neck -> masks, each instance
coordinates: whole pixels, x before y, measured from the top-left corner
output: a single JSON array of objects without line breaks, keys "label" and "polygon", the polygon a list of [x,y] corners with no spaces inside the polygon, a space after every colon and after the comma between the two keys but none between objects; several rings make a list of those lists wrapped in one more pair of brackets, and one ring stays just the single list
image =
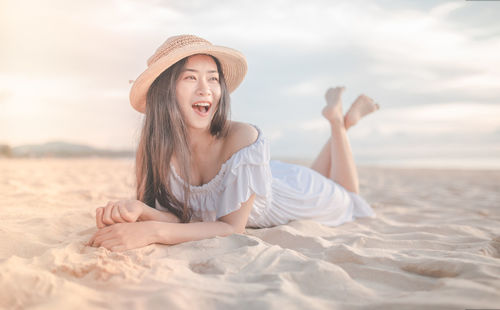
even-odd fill
[{"label": "neck", "polygon": [[190,128],[188,131],[188,144],[191,151],[193,155],[196,154],[202,154],[208,150],[212,146],[216,139],[215,137],[211,135],[209,129],[194,129]]}]

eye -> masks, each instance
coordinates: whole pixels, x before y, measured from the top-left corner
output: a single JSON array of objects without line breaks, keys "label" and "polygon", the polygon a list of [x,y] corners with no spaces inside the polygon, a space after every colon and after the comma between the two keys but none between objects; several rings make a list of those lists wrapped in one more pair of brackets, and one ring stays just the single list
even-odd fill
[{"label": "eye", "polygon": [[189,75],[185,77],[185,79],[189,79],[193,80],[197,79],[192,75]]},{"label": "eye", "polygon": [[218,77],[212,77],[208,80],[215,81],[219,82],[217,81],[219,81]]}]

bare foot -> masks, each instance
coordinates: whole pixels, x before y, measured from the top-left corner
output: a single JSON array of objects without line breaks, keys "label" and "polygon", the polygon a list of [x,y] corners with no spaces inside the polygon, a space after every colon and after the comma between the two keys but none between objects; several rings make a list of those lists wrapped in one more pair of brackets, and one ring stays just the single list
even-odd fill
[{"label": "bare foot", "polygon": [[342,107],[341,94],[345,91],[345,87],[336,87],[334,88],[329,88],[325,94],[325,97],[327,104],[322,111],[322,115],[328,120],[332,123],[338,123],[343,124],[344,120],[342,116]]},{"label": "bare foot", "polygon": [[355,125],[360,119],[369,114],[379,109],[379,105],[375,103],[373,99],[363,94],[356,99],[344,117],[344,123],[347,130],[350,127]]}]

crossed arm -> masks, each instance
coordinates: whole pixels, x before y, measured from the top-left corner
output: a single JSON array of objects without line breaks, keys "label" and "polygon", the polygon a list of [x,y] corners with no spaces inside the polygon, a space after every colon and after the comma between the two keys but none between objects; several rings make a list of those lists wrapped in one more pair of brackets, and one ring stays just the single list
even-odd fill
[{"label": "crossed arm", "polygon": [[[98,247],[102,246],[113,251],[122,251],[145,246],[153,243],[174,244],[210,238],[217,236],[226,236],[236,233],[244,233],[246,224],[255,198],[255,193],[247,201],[242,203],[240,209],[220,218],[214,222],[203,222],[183,223],[172,213],[157,210],[149,207],[141,202],[134,200],[121,201],[113,203],[109,202],[106,207],[96,209],[96,222],[98,229],[86,245]],[[117,207],[112,207],[114,203]]]}]

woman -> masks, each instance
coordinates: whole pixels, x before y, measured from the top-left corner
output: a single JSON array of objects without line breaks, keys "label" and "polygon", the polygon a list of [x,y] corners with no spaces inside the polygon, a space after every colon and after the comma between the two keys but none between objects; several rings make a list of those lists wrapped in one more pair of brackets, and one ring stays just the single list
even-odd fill
[{"label": "woman", "polygon": [[146,116],[136,158],[137,200],[114,201],[96,210],[97,231],[87,243],[92,246],[101,246],[113,251],[121,251],[145,246],[154,243],[172,244],[244,232],[246,227],[268,227],[287,223],[291,220],[310,219],[333,227],[357,217],[373,216],[373,210],[358,194],[358,178],[346,131],[365,115],[379,108],[373,100],[363,95],[358,97],[344,117],[340,100],[344,87],[330,88],[325,95],[327,103],[321,114],[331,123],[331,137],[310,168],[270,160],[268,143],[258,127],[228,120],[230,101],[229,95],[242,81],[247,69],[246,60],[242,54],[230,48],[215,46],[201,38],[189,35],[170,37],[148,60],[148,67],[133,84],[130,95],[131,105]]}]

